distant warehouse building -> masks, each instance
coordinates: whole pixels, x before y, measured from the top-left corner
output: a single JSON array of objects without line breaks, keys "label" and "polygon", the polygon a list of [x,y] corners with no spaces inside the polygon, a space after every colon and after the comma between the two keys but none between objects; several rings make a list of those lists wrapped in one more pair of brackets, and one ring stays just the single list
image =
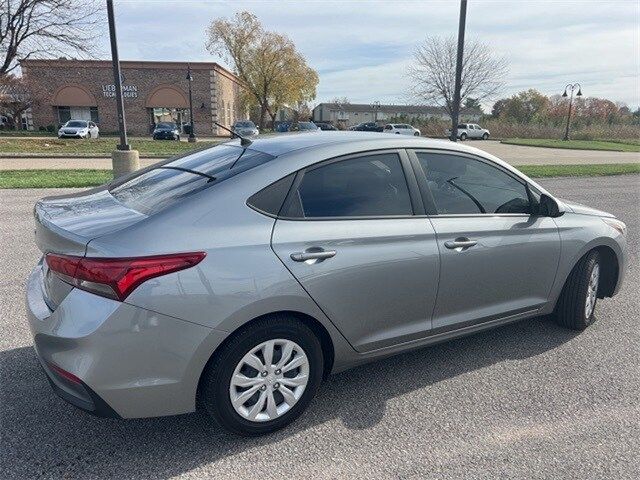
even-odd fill
[{"label": "distant warehouse building", "polygon": [[[196,135],[226,134],[212,122],[229,125],[247,115],[241,111],[239,96],[243,84],[235,75],[216,63],[206,63],[122,61],[123,93],[128,133],[139,135],[148,135],[154,124],[160,122],[174,122],[179,125],[187,124],[189,120],[189,107],[187,69],[190,64],[192,74],[193,106]],[[21,61],[22,73],[34,87],[32,92],[41,99],[30,113],[29,125],[36,129],[50,125],[58,126],[70,119],[92,120],[98,124],[102,132],[116,132],[118,128],[112,66],[110,61],[53,59],[37,60],[27,59]]]},{"label": "distant warehouse building", "polygon": [[[407,105],[396,105],[354,104],[322,103],[313,108],[313,120],[317,122],[329,122],[335,124],[342,123],[347,127],[368,122],[388,123],[393,119],[403,119],[404,122],[410,121],[436,119],[449,120],[450,118],[444,108],[438,107]],[[476,109],[463,108],[460,113],[461,121],[477,122],[483,113]]]}]

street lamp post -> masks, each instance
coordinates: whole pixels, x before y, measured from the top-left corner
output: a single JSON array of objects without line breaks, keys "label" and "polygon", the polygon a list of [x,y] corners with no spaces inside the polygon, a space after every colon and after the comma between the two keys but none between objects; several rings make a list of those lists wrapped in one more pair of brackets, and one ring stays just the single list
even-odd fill
[{"label": "street lamp post", "polygon": [[188,64],[188,70],[186,78],[188,82],[189,101],[190,117],[190,131],[188,139],[189,142],[196,142],[196,138],[194,128],[193,104],[192,93],[192,83],[193,79],[190,67]]},{"label": "street lamp post", "polygon": [[378,101],[374,101],[371,105],[374,115],[374,123],[377,123],[377,117],[378,111],[380,107],[380,102]]},{"label": "street lamp post", "polygon": [[131,148],[128,142],[122,89],[122,77],[119,59],[117,44],[115,20],[113,0],[107,0],[107,9],[113,72],[114,78],[114,85],[120,142],[112,153],[112,169],[114,178],[128,174],[140,168],[138,151]]},{"label": "street lamp post", "polygon": [[457,55],[455,78],[454,95],[452,109],[452,116],[451,141],[457,142],[460,105],[460,97],[463,57],[464,41],[466,20],[467,0],[461,0],[460,8],[458,36]]},{"label": "street lamp post", "polygon": [[[578,90],[576,96],[578,97],[582,96],[581,88],[580,84],[576,82],[576,83],[567,85],[562,96],[565,97],[569,96],[569,106],[568,111],[565,132],[563,140],[569,140],[569,136],[570,122],[572,110],[572,102],[575,88]],[[568,89],[570,91],[569,95],[567,93]]]}]

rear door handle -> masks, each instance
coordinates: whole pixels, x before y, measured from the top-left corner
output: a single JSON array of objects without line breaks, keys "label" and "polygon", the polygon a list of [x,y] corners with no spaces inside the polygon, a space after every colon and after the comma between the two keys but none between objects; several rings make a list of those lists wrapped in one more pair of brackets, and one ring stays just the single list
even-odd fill
[{"label": "rear door handle", "polygon": [[304,262],[310,260],[317,260],[321,261],[335,256],[337,252],[334,250],[319,250],[317,251],[310,251],[291,253],[290,257],[293,261],[300,262]]},{"label": "rear door handle", "polygon": [[449,249],[455,249],[459,251],[467,249],[476,245],[477,241],[466,238],[467,237],[456,238],[456,239],[452,241],[445,241],[445,247]]}]

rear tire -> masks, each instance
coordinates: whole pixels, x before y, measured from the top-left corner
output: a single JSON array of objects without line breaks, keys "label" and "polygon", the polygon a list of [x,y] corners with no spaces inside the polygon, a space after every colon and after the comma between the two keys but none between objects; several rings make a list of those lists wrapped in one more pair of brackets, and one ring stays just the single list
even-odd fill
[{"label": "rear tire", "polygon": [[[324,361],[320,341],[310,329],[291,315],[273,315],[253,323],[235,333],[210,360],[202,375],[198,396],[198,408],[209,416],[215,423],[232,433],[244,436],[255,436],[270,433],[286,426],[302,414],[317,392],[322,379]],[[246,391],[252,390],[255,385],[258,389],[241,404],[234,406],[232,397],[237,399]],[[260,349],[251,357],[251,353],[264,344],[268,344],[276,340],[275,347],[271,346],[272,360],[268,362],[266,350]],[[258,357],[265,370],[260,371],[245,360],[249,358]],[[278,370],[278,363],[284,359],[286,344],[293,345],[294,350]],[[285,370],[294,361],[306,358],[306,362],[303,367]],[[232,382],[239,374],[252,386],[238,386],[236,382]],[[300,392],[298,386],[284,387],[295,379],[306,383]],[[253,407],[262,402],[256,410],[255,419],[250,419]],[[277,404],[276,410],[268,410],[270,400]],[[296,398],[291,397],[291,392],[296,393]],[[289,400],[285,401],[285,392]]]},{"label": "rear tire", "polygon": [[460,140],[463,141],[465,141],[467,139],[467,135],[466,133],[462,133],[460,136]]},{"label": "rear tire", "polygon": [[601,267],[600,266],[600,257],[597,251],[591,251],[582,257],[573,269],[565,283],[554,312],[555,321],[561,326],[575,330],[583,330],[595,321],[595,312]]}]

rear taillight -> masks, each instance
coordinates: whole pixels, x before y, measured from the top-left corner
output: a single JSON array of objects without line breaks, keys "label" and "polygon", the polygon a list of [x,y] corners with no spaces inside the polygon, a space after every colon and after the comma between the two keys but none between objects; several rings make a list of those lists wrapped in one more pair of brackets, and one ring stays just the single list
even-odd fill
[{"label": "rear taillight", "polygon": [[123,300],[138,286],[149,279],[192,267],[198,264],[205,256],[205,252],[195,252],[145,257],[125,258],[90,258],[62,255],[50,253],[46,255],[46,261],[51,271],[55,272],[62,280],[84,290],[113,299]]}]

